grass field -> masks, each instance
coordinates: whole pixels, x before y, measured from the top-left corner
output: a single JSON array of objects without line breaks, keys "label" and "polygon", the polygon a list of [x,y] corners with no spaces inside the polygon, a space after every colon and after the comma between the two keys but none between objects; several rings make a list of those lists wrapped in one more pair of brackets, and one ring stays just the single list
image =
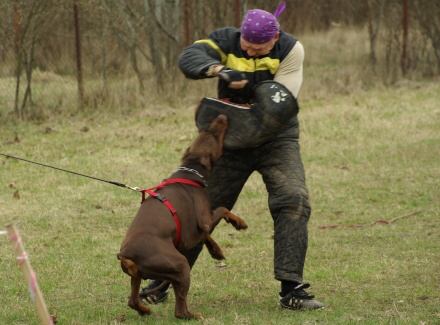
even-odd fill
[{"label": "grass field", "polygon": [[[301,145],[313,210],[309,226],[309,247],[304,279],[312,285],[309,291],[327,306],[322,311],[294,312],[280,309],[277,304],[279,285],[273,278],[273,226],[267,207],[267,198],[262,180],[257,173],[251,177],[233,210],[250,225],[246,232],[238,232],[222,222],[212,235],[225,252],[227,268],[218,268],[205,249],[193,270],[189,301],[189,310],[210,316],[200,324],[440,324],[440,83],[431,82],[407,82],[385,89],[305,99],[301,102]],[[129,277],[123,273],[116,258],[126,230],[138,208],[141,197],[138,193],[105,183],[0,156],[0,231],[8,222],[14,222],[20,232],[50,313],[57,315],[60,324],[116,324],[114,319],[125,313],[125,324],[182,324],[173,317],[174,295],[164,304],[152,306],[152,314],[142,318],[126,306],[129,289]],[[177,167],[184,151],[196,134],[193,120],[194,104],[179,108],[152,107],[122,115],[112,113],[50,120],[40,123],[5,122],[0,128],[0,152],[108,180],[146,188],[157,184]],[[7,237],[0,235],[0,324],[39,324],[27,287]],[[377,219],[394,222],[373,224]]]}]

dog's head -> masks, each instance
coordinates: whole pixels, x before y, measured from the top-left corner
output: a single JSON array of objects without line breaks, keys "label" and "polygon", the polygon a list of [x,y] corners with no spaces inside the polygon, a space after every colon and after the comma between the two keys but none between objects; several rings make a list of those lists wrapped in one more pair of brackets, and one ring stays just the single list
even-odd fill
[{"label": "dog's head", "polygon": [[213,164],[221,157],[223,150],[223,141],[228,125],[226,115],[219,115],[211,122],[207,130],[202,130],[187,150],[183,158],[183,161],[190,160],[196,160],[204,166],[209,171],[211,171]]}]

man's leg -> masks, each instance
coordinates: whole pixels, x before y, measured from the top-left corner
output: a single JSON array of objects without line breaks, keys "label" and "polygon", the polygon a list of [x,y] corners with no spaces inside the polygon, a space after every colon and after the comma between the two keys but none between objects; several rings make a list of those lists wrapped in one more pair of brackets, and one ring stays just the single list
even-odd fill
[{"label": "man's leg", "polygon": [[[260,147],[258,170],[262,175],[269,195],[269,207],[274,223],[275,232],[274,237],[274,268],[275,278],[281,282],[281,290],[280,295],[287,298],[288,302],[293,302],[283,307],[294,309],[308,308],[312,309],[321,308],[322,304],[316,301],[303,290],[309,286],[303,283],[303,272],[308,243],[308,231],[307,224],[310,217],[311,211],[305,179],[305,174],[300,155],[299,143],[291,139],[276,139]],[[298,302],[294,299],[288,295],[298,298]]]},{"label": "man's leg", "polygon": [[249,177],[255,169],[255,161],[253,158],[254,149],[242,149],[238,150],[225,150],[222,156],[215,165],[207,187],[208,194],[211,202],[211,206],[212,210],[222,206],[230,210],[232,210],[243,187]]}]

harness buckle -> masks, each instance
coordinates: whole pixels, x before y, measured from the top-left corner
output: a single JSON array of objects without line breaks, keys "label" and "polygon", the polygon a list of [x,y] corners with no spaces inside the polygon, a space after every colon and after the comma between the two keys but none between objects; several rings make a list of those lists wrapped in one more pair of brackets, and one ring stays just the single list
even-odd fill
[{"label": "harness buckle", "polygon": [[158,193],[156,193],[155,198],[162,202],[163,203],[164,203],[166,199],[165,196],[162,195]]}]

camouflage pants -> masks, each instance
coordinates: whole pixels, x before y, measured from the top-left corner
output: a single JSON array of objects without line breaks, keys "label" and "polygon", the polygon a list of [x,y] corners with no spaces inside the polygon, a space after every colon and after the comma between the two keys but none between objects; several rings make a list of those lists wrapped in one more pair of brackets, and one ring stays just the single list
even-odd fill
[{"label": "camouflage pants", "polygon": [[297,139],[298,129],[297,124],[293,129],[289,130],[272,140],[256,148],[250,148],[235,150],[225,150],[223,155],[215,166],[209,182],[208,191],[213,209],[219,206],[224,206],[231,210],[249,176],[256,170],[261,174],[269,195],[268,204],[274,223],[274,273],[277,280],[295,281],[301,283],[306,255],[308,240],[308,231],[307,224],[312,210],[308,200],[308,193],[305,181],[305,174],[300,154],[300,147]]}]

